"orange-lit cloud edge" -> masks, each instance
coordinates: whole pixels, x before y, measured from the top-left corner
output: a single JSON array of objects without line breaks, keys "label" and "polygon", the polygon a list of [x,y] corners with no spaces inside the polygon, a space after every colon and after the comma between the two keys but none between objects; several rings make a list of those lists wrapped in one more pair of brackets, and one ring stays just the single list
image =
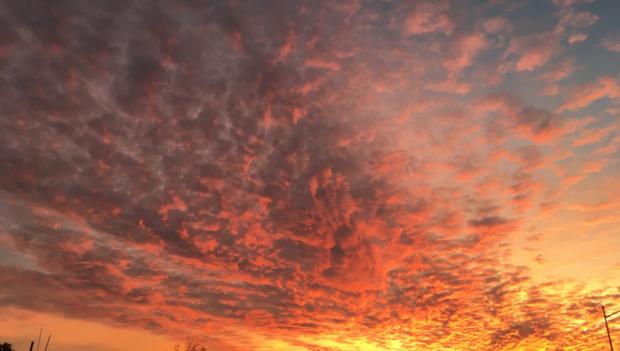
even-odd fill
[{"label": "orange-lit cloud edge", "polygon": [[[2,93],[0,100],[0,305],[7,317],[0,321],[0,338],[23,340],[29,323],[36,337],[40,324],[59,333],[58,345],[87,344],[102,350],[154,349],[193,335],[214,350],[600,350],[608,346],[599,305],[620,310],[619,209],[620,27],[614,23],[615,1],[481,2],[235,2],[37,2],[8,0],[1,5],[0,62]],[[145,343],[127,344],[142,334]],[[620,330],[611,320],[612,333]]]}]

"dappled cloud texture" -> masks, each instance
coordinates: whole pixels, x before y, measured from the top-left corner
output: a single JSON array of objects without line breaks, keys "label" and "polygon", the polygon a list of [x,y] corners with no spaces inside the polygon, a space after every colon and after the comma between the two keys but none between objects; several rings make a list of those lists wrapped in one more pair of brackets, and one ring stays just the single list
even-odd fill
[{"label": "dappled cloud texture", "polygon": [[[0,254],[0,305],[145,330],[177,338],[198,334],[214,350],[600,350],[607,347],[599,305],[619,306],[618,280],[597,284],[569,277],[535,278],[531,268],[546,265],[545,242],[559,241],[542,222],[544,218],[577,218],[566,213],[597,203],[579,225],[597,230],[608,247],[618,247],[617,210],[618,166],[620,91],[616,65],[595,67],[579,54],[581,45],[596,51],[599,62],[619,61],[611,43],[613,12],[588,1],[523,2],[377,1],[56,1],[7,0],[0,2]],[[576,226],[564,233],[576,247],[589,237]],[[605,191],[584,190],[591,179],[605,179]]]}]

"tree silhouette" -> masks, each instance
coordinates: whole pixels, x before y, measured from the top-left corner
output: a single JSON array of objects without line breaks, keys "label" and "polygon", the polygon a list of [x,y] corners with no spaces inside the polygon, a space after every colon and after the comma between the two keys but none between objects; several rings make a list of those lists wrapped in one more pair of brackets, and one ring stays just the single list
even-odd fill
[{"label": "tree silhouette", "polygon": [[[199,344],[195,338],[188,338],[186,342],[182,345],[177,343],[174,347],[174,351],[207,351],[207,349]],[[0,350],[0,351],[4,351],[5,350]]]},{"label": "tree silhouette", "polygon": [[11,344],[5,342],[5,343],[0,344],[0,351],[14,351]]}]

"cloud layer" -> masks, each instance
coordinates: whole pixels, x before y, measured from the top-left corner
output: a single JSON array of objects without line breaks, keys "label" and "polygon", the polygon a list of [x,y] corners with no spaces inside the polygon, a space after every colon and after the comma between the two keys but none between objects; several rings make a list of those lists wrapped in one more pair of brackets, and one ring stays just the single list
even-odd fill
[{"label": "cloud layer", "polygon": [[[570,51],[588,39],[588,29],[605,20],[580,1],[549,3],[543,15],[531,6],[515,7],[510,3],[468,7],[452,2],[221,2],[144,1],[87,3],[66,0],[55,4],[21,0],[2,2],[0,33],[0,116],[0,253],[0,306],[9,306],[148,330],[176,337],[200,334],[208,345],[225,350],[296,348],[301,350],[412,349],[505,350],[520,349],[595,350],[606,346],[600,323],[600,304],[617,305],[620,293],[615,282],[603,285],[578,280],[534,278],[533,267],[545,264],[544,248],[534,248],[532,261],[520,265],[521,244],[535,246],[551,237],[540,218],[558,218],[592,199],[579,189],[591,179],[613,179],[618,170],[620,79],[610,71],[573,80],[576,69],[587,70],[588,62],[577,62]],[[617,199],[601,199],[607,206],[585,220],[614,225],[620,219],[604,211],[619,207]],[[602,36],[599,48],[606,55],[615,55],[611,41]]]}]

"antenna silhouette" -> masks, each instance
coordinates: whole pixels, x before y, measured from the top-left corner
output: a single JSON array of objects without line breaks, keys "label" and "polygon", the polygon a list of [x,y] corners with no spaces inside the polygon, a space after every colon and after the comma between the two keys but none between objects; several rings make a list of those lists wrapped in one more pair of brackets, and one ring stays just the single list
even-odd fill
[{"label": "antenna silhouette", "polygon": [[617,311],[608,315],[606,314],[604,305],[601,305],[602,310],[605,322],[606,329],[609,343],[611,351],[614,351],[610,332],[608,324],[608,318],[617,314],[620,313],[620,311]]},{"label": "antenna silhouette", "polygon": [[47,351],[51,337],[51,334],[49,334],[45,347],[44,351]]},{"label": "antenna silhouette", "polygon": [[42,332],[42,328],[41,327],[37,343],[36,351],[39,351],[39,347],[41,339]]}]

